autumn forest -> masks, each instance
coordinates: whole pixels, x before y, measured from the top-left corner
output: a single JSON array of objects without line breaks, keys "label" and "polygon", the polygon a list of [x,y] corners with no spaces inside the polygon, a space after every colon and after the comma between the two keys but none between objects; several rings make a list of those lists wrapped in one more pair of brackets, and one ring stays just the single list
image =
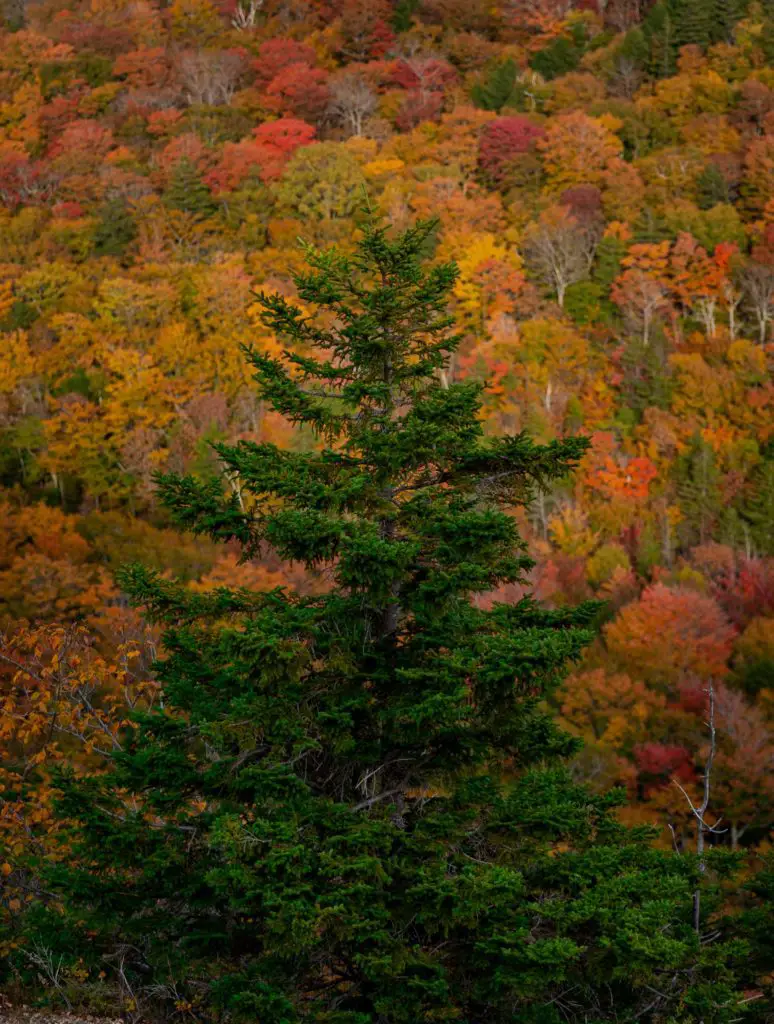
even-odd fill
[{"label": "autumn forest", "polygon": [[7,999],[117,1018],[214,1024],[551,1024],[774,1021],[774,2],[756,0],[0,0],[0,990]]}]

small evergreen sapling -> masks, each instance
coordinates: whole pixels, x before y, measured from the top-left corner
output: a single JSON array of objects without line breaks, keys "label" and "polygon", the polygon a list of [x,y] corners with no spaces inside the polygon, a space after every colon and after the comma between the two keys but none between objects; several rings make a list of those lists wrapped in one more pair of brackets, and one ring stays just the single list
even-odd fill
[{"label": "small evergreen sapling", "polygon": [[199,1021],[350,1024],[551,1022],[651,1019],[651,1005],[680,1016],[684,990],[702,979],[690,909],[696,874],[688,859],[658,852],[613,822],[608,803],[575,785],[559,759],[574,748],[549,717],[542,700],[589,639],[596,606],[546,612],[529,600],[486,607],[475,597],[523,579],[530,566],[511,511],[575,465],[586,445],[573,437],[540,447],[524,435],[485,440],[480,421],[481,387],[468,381],[445,384],[441,371],[459,342],[445,308],[457,269],[423,261],[433,224],[422,224],[393,239],[381,227],[367,226],[353,256],[307,249],[311,271],[297,278],[299,299],[323,312],[316,319],[282,296],[261,296],[266,324],[290,344],[282,360],[250,351],[262,400],[297,424],[313,428],[324,445],[304,453],[246,441],[215,446],[232,486],[169,475],[160,480],[161,499],[181,526],[257,555],[265,548],[327,574],[331,585],[323,595],[221,589],[201,595],[138,566],[122,574],[126,590],[165,626],[164,710],[137,717],[137,729],[102,780],[62,780],[64,812],[79,821],[73,837],[74,867],[49,870],[50,886],[60,892],[65,913],[53,915],[46,942],[80,949],[87,965],[119,964],[122,988],[147,1015],[187,1007]]}]

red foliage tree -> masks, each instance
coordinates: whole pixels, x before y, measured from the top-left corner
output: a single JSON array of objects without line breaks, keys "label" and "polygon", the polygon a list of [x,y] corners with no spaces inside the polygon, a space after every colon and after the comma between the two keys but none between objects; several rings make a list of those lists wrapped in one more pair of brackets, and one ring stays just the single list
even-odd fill
[{"label": "red foliage tree", "polygon": [[638,769],[641,775],[666,784],[671,776],[676,775],[682,779],[690,779],[693,773],[693,767],[690,754],[686,748],[678,745],[669,745],[656,742],[652,742],[636,746],[633,752]]},{"label": "red foliage tree", "polygon": [[282,118],[276,121],[264,123],[253,131],[253,138],[225,144],[219,162],[205,177],[205,182],[214,192],[229,191],[237,187],[254,168],[258,168],[260,177],[263,182],[274,180],[280,176],[288,160],[297,149],[312,142],[315,135],[315,128],[304,121],[291,118]]},{"label": "red foliage tree", "polygon": [[341,12],[341,31],[342,41],[340,49],[341,54],[349,60],[365,61],[384,57],[394,43],[395,37],[389,23],[391,12],[390,5],[383,0],[345,0]]},{"label": "red foliage tree", "polygon": [[298,148],[312,142],[317,132],[314,127],[301,119],[286,117],[270,122],[266,122],[253,130],[253,136],[257,142],[278,154],[289,156]]},{"label": "red foliage tree", "polygon": [[49,103],[42,106],[38,113],[38,120],[48,139],[60,132],[71,122],[77,118],[81,95],[80,91],[75,90],[66,96],[62,95],[55,96]]},{"label": "red foliage tree", "polygon": [[157,154],[155,162],[164,181],[168,180],[177,164],[182,160],[186,160],[200,168],[205,159],[205,148],[198,136],[192,133],[186,133],[175,137],[166,144],[164,148]]},{"label": "red foliage tree", "polygon": [[307,67],[313,67],[316,63],[316,54],[310,46],[291,39],[273,38],[262,43],[258,51],[258,56],[251,65],[256,74],[256,85],[260,88],[265,88],[280,72],[293,65],[303,65]]},{"label": "red foliage tree", "polygon": [[83,205],[75,201],[65,201],[55,204],[52,208],[52,214],[57,218],[68,220],[76,220],[84,216],[85,211]]},{"label": "red foliage tree", "polygon": [[56,159],[65,156],[83,155],[91,160],[101,160],[113,145],[113,138],[111,130],[93,120],[85,119],[80,119],[67,125],[61,135],[52,143],[47,154],[49,158]]},{"label": "red foliage tree", "polygon": [[524,116],[509,116],[496,119],[485,126],[481,134],[479,149],[479,166],[489,180],[496,184],[502,183],[506,178],[509,165],[518,155],[530,151],[538,139],[544,135],[543,128]]},{"label": "red foliage tree", "polygon": [[132,88],[157,89],[164,87],[170,78],[171,67],[167,51],[162,47],[136,49],[118,57],[114,66],[114,75],[126,80]]},{"label": "red foliage tree", "polygon": [[312,122],[318,119],[326,110],[330,97],[330,92],[327,84],[328,74],[325,70],[310,67],[306,64],[296,63],[286,67],[275,76],[266,88],[265,95],[266,105],[278,113]]},{"label": "red foliage tree", "polygon": [[708,704],[707,687],[699,681],[691,680],[679,685],[678,690],[679,695],[676,705],[681,711],[697,715],[706,713]]},{"label": "red foliage tree", "polygon": [[774,616],[774,559],[752,559],[744,559],[739,565],[730,567],[727,572],[714,582],[713,592],[716,598],[730,619],[738,626],[742,627],[756,616]]}]

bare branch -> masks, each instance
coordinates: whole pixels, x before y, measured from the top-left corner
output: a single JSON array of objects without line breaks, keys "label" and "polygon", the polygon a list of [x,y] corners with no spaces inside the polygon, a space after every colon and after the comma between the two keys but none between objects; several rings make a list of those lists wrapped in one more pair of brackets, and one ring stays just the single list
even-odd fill
[{"label": "bare branch", "polygon": [[[716,701],[713,683],[710,679],[707,689],[709,700],[709,716],[707,724],[710,734],[710,745],[703,776],[703,795],[701,803],[696,806],[684,788],[675,778],[671,780],[684,796],[693,815],[697,822],[697,853],[700,875],[706,871],[706,863],[704,859],[706,833],[719,834],[726,831],[717,828],[722,818],[718,818],[713,826],[708,825],[705,817],[709,806],[711,794],[711,773],[717,749],[716,710]],[[700,921],[701,892],[698,887],[693,896],[693,917],[694,929],[701,938]]]}]

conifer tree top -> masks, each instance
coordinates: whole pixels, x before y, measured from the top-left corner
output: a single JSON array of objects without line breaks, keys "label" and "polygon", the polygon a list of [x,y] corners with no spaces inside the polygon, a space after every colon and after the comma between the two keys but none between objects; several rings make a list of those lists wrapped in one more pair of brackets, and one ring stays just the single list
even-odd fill
[{"label": "conifer tree top", "polygon": [[[586,439],[570,438],[544,446],[534,445],[526,435],[486,440],[478,416],[482,386],[472,382],[445,383],[444,366],[461,341],[445,306],[457,274],[454,263],[427,265],[426,256],[436,225],[425,221],[392,239],[386,229],[368,221],[353,255],[304,247],[310,272],[295,277],[299,298],[305,304],[315,304],[324,316],[312,315],[282,295],[260,295],[264,322],[289,344],[280,359],[249,349],[261,398],[292,421],[309,427],[329,445],[312,453],[281,451],[272,443],[215,446],[225,466],[255,498],[277,497],[301,513],[295,544],[280,545],[280,552],[312,566],[339,553],[314,543],[306,528],[312,515],[373,515],[386,522],[429,496],[464,494],[477,508],[485,498],[515,504],[527,502],[536,487],[569,471],[585,449]],[[204,495],[195,483],[168,476],[161,478],[162,496],[182,524],[223,539],[231,535],[245,543],[249,554],[257,550],[262,540],[278,541],[276,516],[244,514],[236,496],[224,507],[211,493],[205,505],[186,499],[186,493]]]}]

